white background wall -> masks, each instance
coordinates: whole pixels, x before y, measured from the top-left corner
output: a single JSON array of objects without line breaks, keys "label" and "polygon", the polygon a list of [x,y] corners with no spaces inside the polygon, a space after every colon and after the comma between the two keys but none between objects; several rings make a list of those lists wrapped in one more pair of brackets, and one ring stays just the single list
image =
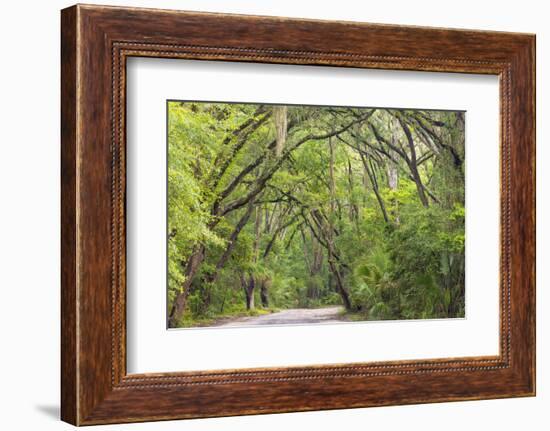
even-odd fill
[{"label": "white background wall", "polygon": [[[0,346],[0,428],[10,430],[28,429],[59,430],[71,428],[57,420],[59,405],[59,234],[60,230],[59,189],[59,10],[71,4],[65,0],[3,2],[0,17],[2,56],[0,67],[0,287]],[[542,0],[492,1],[466,0],[449,2],[441,1],[374,1],[343,0],[333,1],[263,0],[171,0],[120,0],[116,2],[101,1],[107,4],[358,21],[528,32],[537,33],[538,191],[538,320],[538,397],[532,398],[272,415],[100,427],[95,429],[174,430],[248,430],[313,429],[317,430],[356,429],[461,430],[485,428],[502,430],[546,430],[550,423],[549,320],[550,296],[544,291],[550,274],[543,263],[549,258],[550,232],[543,221],[550,216],[550,195],[544,191],[550,184],[550,170],[543,168],[550,163],[550,152],[544,144],[549,138],[550,128],[546,120],[550,115],[549,85],[550,15]]]}]

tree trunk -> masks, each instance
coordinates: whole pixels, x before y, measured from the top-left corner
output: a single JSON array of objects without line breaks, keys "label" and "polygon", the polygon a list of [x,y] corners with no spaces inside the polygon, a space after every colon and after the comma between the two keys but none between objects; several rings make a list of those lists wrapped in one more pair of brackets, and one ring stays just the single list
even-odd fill
[{"label": "tree trunk", "polygon": [[252,274],[250,274],[247,281],[245,276],[241,274],[241,281],[245,293],[246,305],[246,310],[252,310],[255,308],[254,299],[255,282],[254,278]]},{"label": "tree trunk", "polygon": [[214,272],[207,276],[205,281],[209,283],[214,283],[217,279],[221,270],[225,266],[235,247],[238,238],[240,233],[248,221],[251,215],[254,208],[255,200],[252,200],[249,204],[246,211],[237,224],[229,239],[227,246],[224,252],[218,261],[214,270]]},{"label": "tree trunk", "polygon": [[259,254],[259,249],[262,219],[261,214],[261,207],[256,207],[255,212],[254,233],[253,256],[254,262],[257,262]]},{"label": "tree trunk", "polygon": [[327,258],[331,272],[334,274],[334,279],[336,283],[337,290],[341,297],[346,310],[351,310],[351,302],[347,291],[344,285],[343,277],[341,273],[335,257],[338,254],[336,250],[334,240],[335,230],[333,222],[336,208],[335,187],[334,150],[332,141],[330,137],[328,141],[329,151],[329,179],[330,201],[330,215],[326,222],[319,210],[314,210],[312,213],[317,220],[317,224],[324,233],[326,239],[327,251]]},{"label": "tree trunk", "polygon": [[348,155],[347,159],[348,171],[348,175],[349,207],[349,217],[350,221],[354,223],[357,230],[359,232],[358,219],[358,215],[359,211],[358,206],[355,200],[354,191],[354,178],[352,166],[350,157]]},{"label": "tree trunk", "polygon": [[409,128],[405,122],[399,117],[399,122],[406,136],[410,152],[410,156],[406,160],[411,172],[411,174],[416,185],[417,190],[419,198],[422,204],[426,208],[428,208],[429,204],[419,172],[417,163],[416,150],[412,134]]},{"label": "tree trunk", "polygon": [[205,258],[205,249],[204,245],[198,245],[186,264],[186,268],[184,273],[185,277],[181,287],[180,292],[175,299],[169,315],[169,327],[172,328],[177,327],[178,323],[182,316],[186,306],[188,296],[190,292],[193,279]]},{"label": "tree trunk", "polygon": [[343,281],[343,278],[338,268],[339,267],[332,256],[329,259],[329,266],[331,271],[334,275],[334,280],[335,280],[338,292],[340,295],[347,311],[352,309],[351,303],[348,292],[345,288]]},{"label": "tree trunk", "polygon": [[327,258],[331,272],[334,276],[334,280],[336,283],[337,290],[341,297],[346,310],[351,310],[352,307],[349,295],[344,285],[343,277],[339,267],[338,263],[335,258],[336,254],[335,246],[333,237],[334,235],[332,227],[329,226],[329,232],[326,238],[327,246],[328,249]]},{"label": "tree trunk", "polygon": [[[265,113],[263,107],[257,110],[253,117],[246,121],[226,137],[222,143],[222,146],[227,146],[236,138],[237,142],[231,149],[229,156],[222,162],[219,158],[219,153],[213,164],[216,168],[220,168],[214,172],[210,181],[212,190],[216,188],[234,159],[246,144],[249,136],[263,124],[268,119],[271,114]],[[257,113],[261,115],[259,118],[256,118]]]},{"label": "tree trunk", "polygon": [[254,300],[254,296],[253,289],[251,290],[247,289],[245,293],[246,295],[246,309],[249,310],[253,310],[255,307]]},{"label": "tree trunk", "polygon": [[261,280],[260,285],[260,297],[263,309],[264,308],[268,308],[269,306],[269,299],[268,294],[269,288],[271,284],[271,280],[268,278]]},{"label": "tree trunk", "polygon": [[276,139],[275,154],[278,158],[282,153],[286,142],[287,132],[287,106],[273,106],[273,116],[275,127],[276,135]]},{"label": "tree trunk", "polygon": [[397,190],[398,186],[398,168],[393,162],[389,161],[387,167],[388,187],[392,190]]},{"label": "tree trunk", "polygon": [[369,179],[379,205],[382,215],[386,224],[390,222],[386,208],[385,204],[382,198],[379,190],[378,181],[372,165],[365,155],[361,154],[361,159],[366,173]]},{"label": "tree trunk", "polygon": [[250,309],[251,301],[253,305],[253,295],[250,294],[250,289],[249,278],[248,278],[246,273],[242,272],[241,272],[239,276],[240,276],[241,287],[242,287],[244,293],[245,299],[246,309],[250,311]]},{"label": "tree trunk", "polygon": [[317,277],[322,268],[323,257],[324,258],[322,245],[317,241],[314,235],[311,235],[311,259],[307,258],[309,251],[306,245],[306,236],[302,229],[302,238],[304,245],[304,254],[306,258],[306,262],[309,269],[309,280],[307,284],[306,296],[310,299],[319,299],[321,292],[321,288],[318,277]]},{"label": "tree trunk", "polygon": [[[387,175],[388,187],[393,191],[397,191],[399,184],[399,167],[396,162],[394,162],[390,159],[387,164],[387,169],[386,173]],[[400,221],[398,203],[397,199],[393,196],[390,200],[390,207],[392,208],[389,215],[396,225],[399,225]],[[391,134],[391,140],[392,146],[396,146],[397,126],[396,121],[393,117],[390,122]],[[388,148],[389,155],[396,159],[397,154],[392,148]]]},{"label": "tree trunk", "polygon": [[429,208],[429,203],[425,192],[423,184],[421,180],[419,172],[415,161],[410,167],[414,182],[415,182],[419,198],[422,204],[425,208]]},{"label": "tree trunk", "polygon": [[330,158],[329,159],[329,178],[330,200],[331,218],[335,211],[335,204],[336,206],[335,197],[335,183],[334,160],[334,150],[331,136],[328,140],[329,154]]}]

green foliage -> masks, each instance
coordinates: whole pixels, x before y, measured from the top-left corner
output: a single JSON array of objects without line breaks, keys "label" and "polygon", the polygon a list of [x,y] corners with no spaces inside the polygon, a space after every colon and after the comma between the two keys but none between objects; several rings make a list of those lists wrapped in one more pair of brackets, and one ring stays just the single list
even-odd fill
[{"label": "green foliage", "polygon": [[[209,325],[227,316],[253,315],[280,309],[345,305],[347,294],[349,319],[414,319],[464,316],[465,235],[464,230],[464,115],[453,112],[289,106],[287,110],[287,130],[280,153],[274,148],[281,142],[272,105],[183,102],[168,103],[168,309],[172,310],[177,297],[185,299],[185,308],[177,321],[179,326]],[[187,266],[195,259],[199,262],[191,269]]]}]

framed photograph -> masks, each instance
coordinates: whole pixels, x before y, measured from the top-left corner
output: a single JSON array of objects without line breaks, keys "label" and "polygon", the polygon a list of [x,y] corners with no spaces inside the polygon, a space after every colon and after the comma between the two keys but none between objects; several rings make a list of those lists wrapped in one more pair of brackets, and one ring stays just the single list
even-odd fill
[{"label": "framed photograph", "polygon": [[62,287],[62,420],[82,425],[528,396],[535,395],[535,35],[81,5],[62,10]]}]

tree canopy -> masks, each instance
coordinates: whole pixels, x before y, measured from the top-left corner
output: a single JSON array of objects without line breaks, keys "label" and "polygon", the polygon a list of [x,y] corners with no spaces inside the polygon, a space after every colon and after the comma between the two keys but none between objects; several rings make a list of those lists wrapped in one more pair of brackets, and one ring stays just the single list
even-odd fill
[{"label": "tree canopy", "polygon": [[464,112],[452,111],[186,102],[171,101],[168,105],[168,314],[170,328],[210,323],[221,316],[263,312],[291,308],[312,308],[338,304],[344,306],[343,318],[351,320],[444,318],[464,316],[465,124]]}]

